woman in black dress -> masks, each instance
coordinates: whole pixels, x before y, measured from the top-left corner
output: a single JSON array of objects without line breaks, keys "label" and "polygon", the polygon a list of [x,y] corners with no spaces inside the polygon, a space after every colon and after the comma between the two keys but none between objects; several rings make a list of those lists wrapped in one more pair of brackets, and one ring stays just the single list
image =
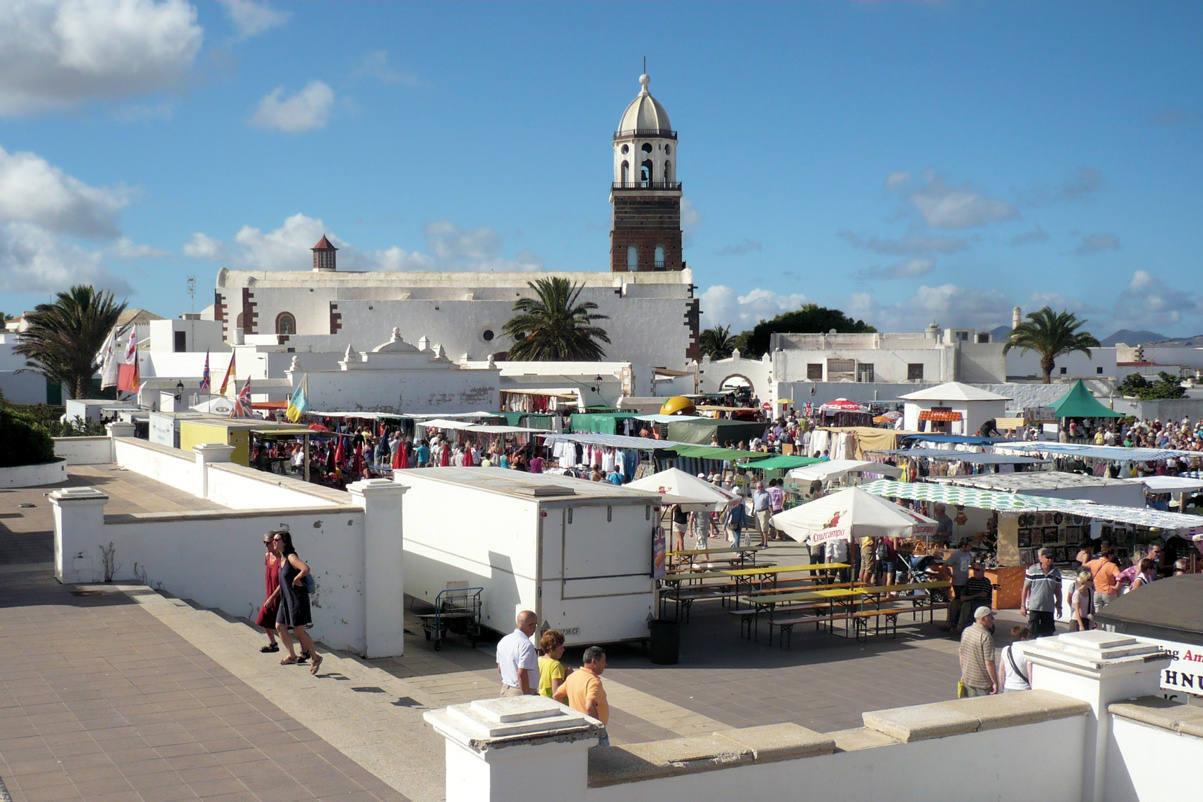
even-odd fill
[{"label": "woman in black dress", "polygon": [[312,625],[309,594],[305,585],[305,579],[310,573],[310,567],[299,558],[291,540],[290,532],[281,530],[273,533],[273,540],[279,544],[280,566],[279,586],[280,594],[280,603],[277,615],[277,630],[289,656],[281,660],[281,665],[290,665],[298,662],[290,632],[294,635],[301,645],[303,652],[309,654],[311,674],[316,675],[323,658],[316,651],[313,641],[307,631]]}]

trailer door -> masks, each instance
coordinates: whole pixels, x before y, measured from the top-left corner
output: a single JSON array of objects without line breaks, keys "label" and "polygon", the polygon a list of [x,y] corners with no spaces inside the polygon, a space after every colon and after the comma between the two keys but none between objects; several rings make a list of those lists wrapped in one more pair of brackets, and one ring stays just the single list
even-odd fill
[{"label": "trailer door", "polygon": [[565,511],[562,541],[562,599],[575,599],[648,593],[650,584],[652,555],[650,507],[643,505],[596,505],[571,508]]}]

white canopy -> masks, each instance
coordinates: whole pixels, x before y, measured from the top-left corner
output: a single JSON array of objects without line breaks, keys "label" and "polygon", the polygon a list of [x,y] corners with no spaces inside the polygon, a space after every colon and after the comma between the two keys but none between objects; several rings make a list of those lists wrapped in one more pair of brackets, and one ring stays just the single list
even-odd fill
[{"label": "white canopy", "polygon": [[797,541],[808,540],[813,543],[840,538],[845,539],[868,536],[930,536],[936,532],[937,521],[856,488],[849,488],[777,514],[771,518],[772,525]]},{"label": "white canopy", "polygon": [[737,496],[695,476],[675,468],[670,468],[624,485],[627,488],[655,492],[665,495],[675,497],[687,508],[722,510]]},{"label": "white canopy", "polygon": [[1161,494],[1166,493],[1175,493],[1189,492],[1203,489],[1203,479],[1169,476],[1147,476],[1123,479],[1122,481],[1133,483],[1143,483],[1149,492]]},{"label": "white canopy", "polygon": [[787,477],[807,481],[819,480],[824,481],[842,476],[851,473],[871,473],[893,478],[899,476],[901,472],[898,468],[881,462],[841,459],[822,462],[793,469],[787,473]]}]

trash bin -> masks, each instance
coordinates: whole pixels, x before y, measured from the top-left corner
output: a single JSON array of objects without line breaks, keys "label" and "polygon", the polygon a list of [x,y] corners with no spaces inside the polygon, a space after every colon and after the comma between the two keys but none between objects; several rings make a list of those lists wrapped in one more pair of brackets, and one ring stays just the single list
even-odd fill
[{"label": "trash bin", "polygon": [[651,662],[658,665],[676,665],[679,660],[679,625],[677,621],[661,620],[653,620],[649,622],[650,632],[649,654]]}]

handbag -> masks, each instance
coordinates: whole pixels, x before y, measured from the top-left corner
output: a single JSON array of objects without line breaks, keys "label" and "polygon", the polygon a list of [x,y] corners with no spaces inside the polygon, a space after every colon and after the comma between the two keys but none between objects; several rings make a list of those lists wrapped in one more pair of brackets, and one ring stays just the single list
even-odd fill
[{"label": "handbag", "polygon": [[959,699],[966,698],[967,694],[967,690],[965,685],[963,681],[958,680],[956,686],[956,698]]}]

